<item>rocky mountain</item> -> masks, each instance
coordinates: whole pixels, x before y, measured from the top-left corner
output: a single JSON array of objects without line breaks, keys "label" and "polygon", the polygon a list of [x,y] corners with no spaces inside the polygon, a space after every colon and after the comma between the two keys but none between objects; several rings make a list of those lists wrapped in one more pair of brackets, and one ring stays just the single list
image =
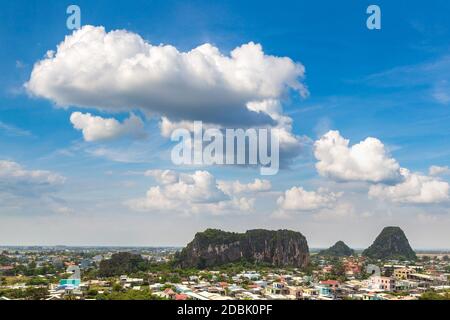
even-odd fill
[{"label": "rocky mountain", "polygon": [[236,262],[247,262],[266,263],[275,266],[287,266],[304,267],[308,264],[309,258],[309,250],[306,239],[301,233],[287,230],[272,231],[259,229],[255,230],[250,230],[244,233],[237,233],[227,232],[215,229],[207,229],[206,231],[197,233],[194,238],[175,258],[175,265],[182,267],[189,267],[206,268]]},{"label": "rocky mountain", "polygon": [[389,259],[408,260],[412,260],[416,259],[416,255],[411,247],[405,234],[401,228],[397,227],[389,226],[391,227],[385,227],[382,231],[378,236],[370,247],[363,251],[362,255],[365,256],[376,259]]},{"label": "rocky mountain", "polygon": [[342,241],[338,241],[331,247],[325,250],[320,251],[318,255],[324,256],[343,257],[347,256],[351,256],[354,254],[354,250],[353,250],[349,247]]},{"label": "rocky mountain", "polygon": [[99,267],[99,275],[104,277],[113,276],[117,276],[145,270],[146,262],[141,255],[127,252],[119,252],[113,254],[110,259],[101,261]]}]

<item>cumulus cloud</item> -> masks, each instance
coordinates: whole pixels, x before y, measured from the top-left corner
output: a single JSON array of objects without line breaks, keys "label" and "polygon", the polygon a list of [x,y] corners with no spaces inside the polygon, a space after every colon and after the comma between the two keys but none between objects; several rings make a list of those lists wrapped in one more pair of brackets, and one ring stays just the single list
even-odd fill
[{"label": "cumulus cloud", "polygon": [[279,100],[271,99],[257,102],[252,102],[248,103],[248,108],[256,112],[268,114],[272,119],[275,124],[271,127],[278,129],[275,132],[278,136],[280,151],[280,158],[283,165],[288,165],[290,160],[292,160],[300,154],[304,146],[309,143],[308,138],[296,135],[292,133],[292,127],[293,119],[283,114],[283,109]]},{"label": "cumulus cloud", "polygon": [[[131,112],[138,109],[148,116],[161,117],[160,127],[162,136],[169,137],[175,128],[191,128],[193,121],[202,121],[204,127],[226,128],[277,127],[280,143],[280,162],[282,166],[289,165],[292,159],[300,154],[303,140],[292,132],[292,119],[284,115],[279,100],[288,92],[295,92],[307,97],[308,90],[301,81],[305,73],[303,65],[286,57],[279,57],[265,54],[261,45],[251,42],[235,48],[229,53],[222,52],[216,47],[207,43],[184,52],[170,45],[154,45],[144,40],[137,34],[123,30],[106,32],[103,27],[83,26],[59,44],[56,51],[49,51],[45,57],[34,65],[30,78],[25,87],[31,95],[48,99],[60,107],[75,106],[85,108],[94,108],[108,112]],[[120,124],[111,119],[97,119],[93,125],[82,124],[77,126],[90,141],[118,136]],[[108,123],[113,123],[110,130],[105,130]]]},{"label": "cumulus cloud", "polygon": [[[292,131],[292,118],[289,117],[283,114],[283,110],[280,101],[272,99],[256,102],[251,102],[247,104],[248,109],[260,114],[261,113],[267,114],[273,122],[273,125],[261,126],[257,128],[277,129],[272,131],[279,143],[279,152],[280,164],[282,167],[286,167],[290,165],[293,159],[299,156],[305,149],[305,147],[311,144],[310,139],[304,136],[295,135]],[[194,122],[185,120],[181,121],[172,121],[163,116],[159,124],[162,136],[166,137],[170,137],[173,131],[181,128],[189,131],[192,133],[194,130]],[[211,128],[220,129],[225,137],[225,126],[203,123],[202,124],[203,131]]]},{"label": "cumulus cloud", "polygon": [[229,195],[243,194],[248,193],[254,193],[261,192],[270,191],[272,186],[270,181],[266,180],[259,179],[255,179],[253,182],[245,184],[237,180],[235,181],[218,181],[218,185],[221,190],[225,193]]},{"label": "cumulus cloud", "polygon": [[163,137],[170,138],[173,131],[177,129],[184,129],[190,131],[188,132],[193,132],[194,130],[194,122],[192,121],[172,121],[170,120],[166,117],[162,117],[160,122],[159,125],[161,134]]},{"label": "cumulus cloud", "polygon": [[7,213],[30,214],[47,214],[51,212],[59,214],[68,214],[73,212],[64,199],[58,198],[56,194],[64,184],[67,178],[55,172],[44,170],[34,170],[28,169],[16,162],[8,160],[0,160],[0,204],[1,212]]},{"label": "cumulus cloud", "polygon": [[[159,125],[160,131],[162,136],[167,138],[171,137],[172,132],[177,129],[184,129],[192,133],[194,130],[194,121],[183,120],[181,121],[172,121],[170,120],[166,117],[162,117],[160,123],[159,121]],[[202,122],[202,129],[205,130],[213,128],[215,129],[222,128],[222,126],[213,124],[205,123]]]},{"label": "cumulus cloud", "polygon": [[48,208],[48,204],[55,205],[55,198],[50,195],[57,191],[60,186],[65,183],[65,177],[53,172],[42,170],[28,170],[16,162],[5,160],[0,160],[0,207],[9,208],[11,209],[26,206],[31,206],[36,205],[36,201],[44,203]]},{"label": "cumulus cloud", "polygon": [[215,177],[207,171],[197,171],[192,174],[180,173],[170,170],[150,170],[145,173],[145,175],[154,177],[157,182],[163,185],[164,194],[170,199],[195,203],[202,203],[215,202],[226,199],[227,197],[218,187]]},{"label": "cumulus cloud", "polygon": [[71,114],[70,120],[76,130],[81,130],[85,141],[91,142],[95,141],[110,140],[125,137],[144,138],[146,135],[143,122],[139,117],[134,114],[131,115],[121,123],[113,118],[108,118],[106,119],[99,116],[94,116],[89,113],[75,112]]},{"label": "cumulus cloud", "polygon": [[153,177],[158,183],[166,185],[167,184],[172,184],[176,183],[179,179],[179,173],[176,172],[172,170],[160,170],[157,169],[153,170],[149,170],[145,172],[145,175],[148,176]]},{"label": "cumulus cloud", "polygon": [[450,168],[447,166],[438,166],[432,165],[434,166],[430,166],[429,171],[429,175],[434,176],[445,175],[450,173]]},{"label": "cumulus cloud", "polygon": [[58,174],[49,171],[41,170],[28,170],[24,168],[19,164],[15,162],[6,160],[0,160],[0,184],[4,186],[4,187],[16,185],[18,184],[38,186],[49,186],[58,185],[64,183],[65,179],[64,177]]},{"label": "cumulus cloud", "polygon": [[285,216],[294,213],[315,211],[326,208],[331,208],[335,205],[337,201],[342,195],[342,193],[337,193],[331,192],[324,188],[320,188],[316,191],[308,191],[301,187],[294,186],[290,189],[286,190],[283,195],[278,198],[277,202],[278,208],[274,216]]},{"label": "cumulus cloud", "polygon": [[[318,221],[328,221],[347,220],[351,218],[354,218],[358,216],[356,212],[355,213],[355,208],[353,204],[348,202],[341,202],[343,203],[338,203],[334,206],[330,208],[324,208],[315,214],[313,218]],[[367,218],[371,213],[365,212],[360,215],[360,217]]]},{"label": "cumulus cloud", "polygon": [[400,166],[395,159],[391,158],[380,140],[370,137],[353,146],[349,146],[349,140],[342,137],[338,131],[330,131],[317,140],[314,145],[314,154],[317,160],[316,169],[320,175],[339,181],[363,181],[373,183],[391,183],[400,181],[403,177],[400,173]]},{"label": "cumulus cloud", "polygon": [[369,192],[369,197],[382,199],[397,203],[422,204],[429,204],[445,202],[449,200],[449,184],[434,177],[427,176],[416,173],[411,173],[409,170],[402,168],[401,171],[404,181],[398,184],[391,186],[382,185],[380,184],[371,186]]},{"label": "cumulus cloud", "polygon": [[330,131],[315,142],[315,155],[319,162],[315,165],[320,175],[339,181],[363,181],[371,183],[369,190],[369,197],[389,201],[394,203],[417,204],[432,204],[445,202],[449,200],[449,184],[434,176],[448,173],[448,167],[431,166],[429,170],[429,176],[418,173],[414,173],[407,169],[400,167],[397,161],[389,156],[382,142],[375,138],[368,138],[357,144],[349,147],[349,140],[343,138],[338,131]]},{"label": "cumulus cloud", "polygon": [[231,213],[250,213],[253,209],[254,199],[247,197],[241,197],[234,194],[227,194],[220,188],[218,183],[213,175],[206,171],[197,171],[191,174],[178,172],[170,170],[149,170],[144,174],[154,178],[159,185],[150,188],[147,192],[144,198],[133,199],[125,202],[130,208],[137,211],[160,212],[166,212],[170,211],[188,215],[194,213],[224,214]]},{"label": "cumulus cloud", "polygon": [[171,45],[152,45],[136,34],[125,30],[106,32],[103,27],[83,26],[80,30],[76,31],[57,46],[56,52],[50,50],[46,57],[35,64],[30,78],[26,85],[28,92],[36,96],[46,98],[61,106],[95,107],[102,110],[115,111],[123,111],[137,108],[149,114],[157,114],[173,120],[201,120],[205,122],[230,125],[236,124],[255,125],[270,122],[271,118],[264,113],[255,112],[247,108],[247,102],[277,99],[288,90],[293,90],[305,96],[307,90],[300,81],[304,74],[304,67],[287,57],[278,57],[265,54],[261,46],[252,42],[236,48],[228,55],[223,53],[216,47],[207,43],[183,53]]},{"label": "cumulus cloud", "polygon": [[195,204],[192,208],[192,212],[198,214],[204,213],[206,212],[213,215],[218,215],[235,214],[244,215],[253,213],[254,209],[255,202],[255,198],[241,197],[234,197],[229,200],[225,201],[221,201],[214,203],[208,203],[200,206]]},{"label": "cumulus cloud", "polygon": [[167,184],[165,187],[166,194],[168,194],[170,198],[195,203],[206,203],[217,202],[226,199],[226,195],[218,188],[215,177],[207,171],[197,171],[193,174],[181,174],[179,177],[178,182],[171,184]]}]

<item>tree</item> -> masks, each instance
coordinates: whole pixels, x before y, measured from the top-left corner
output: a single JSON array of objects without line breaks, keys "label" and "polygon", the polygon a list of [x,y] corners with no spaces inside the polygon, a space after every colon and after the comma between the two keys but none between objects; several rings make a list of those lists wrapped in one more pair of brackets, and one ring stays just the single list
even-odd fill
[{"label": "tree", "polygon": [[113,292],[109,294],[105,294],[97,295],[96,298],[98,300],[158,300],[162,298],[152,295],[151,291],[149,289],[145,289],[143,290],[131,290],[124,292]]},{"label": "tree", "polygon": [[90,289],[88,290],[86,295],[89,297],[94,297],[98,295],[98,291],[94,289]]},{"label": "tree", "polygon": [[335,275],[337,277],[345,277],[345,267],[341,261],[339,260],[335,261],[334,260],[333,266],[333,270],[332,268],[333,275]]},{"label": "tree", "polygon": [[46,278],[34,277],[27,281],[27,285],[32,285],[36,286],[41,285],[48,285],[48,280]]},{"label": "tree", "polygon": [[441,294],[434,291],[427,291],[421,295],[419,299],[422,300],[450,300],[450,296],[449,292],[446,292]]},{"label": "tree", "polygon": [[119,292],[122,291],[122,285],[121,287],[120,283],[116,283],[112,286],[112,290],[115,292]]}]

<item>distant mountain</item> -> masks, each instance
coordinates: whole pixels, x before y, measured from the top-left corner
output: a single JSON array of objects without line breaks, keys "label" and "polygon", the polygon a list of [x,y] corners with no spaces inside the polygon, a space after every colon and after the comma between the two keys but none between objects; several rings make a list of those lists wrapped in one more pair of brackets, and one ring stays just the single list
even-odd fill
[{"label": "distant mountain", "polygon": [[206,268],[236,262],[249,262],[266,263],[275,266],[287,266],[304,267],[308,264],[309,258],[309,250],[306,239],[301,233],[287,230],[272,231],[259,229],[257,230],[250,230],[244,233],[237,233],[227,232],[215,229],[207,229],[206,231],[197,233],[194,238],[175,258],[175,264],[181,267],[189,267]]},{"label": "distant mountain", "polygon": [[411,247],[407,238],[405,234],[400,227],[395,227],[391,226],[389,227],[385,227],[382,231],[378,236],[370,247],[363,251],[362,255],[365,256],[376,259],[385,259],[408,260],[416,260],[416,255]]},{"label": "distant mountain", "polygon": [[331,247],[325,250],[320,251],[318,254],[322,256],[327,256],[340,257],[351,256],[354,254],[354,250],[353,250],[349,247],[342,241],[338,241]]}]

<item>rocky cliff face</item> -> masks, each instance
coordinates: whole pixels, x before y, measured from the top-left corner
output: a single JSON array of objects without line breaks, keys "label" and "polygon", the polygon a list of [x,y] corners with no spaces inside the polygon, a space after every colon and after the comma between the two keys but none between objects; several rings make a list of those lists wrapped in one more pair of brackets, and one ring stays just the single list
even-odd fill
[{"label": "rocky cliff face", "polygon": [[406,236],[400,227],[385,227],[375,240],[373,244],[361,254],[365,256],[376,259],[389,259],[408,260],[412,260],[416,259],[416,255],[410,245]]},{"label": "rocky cliff face", "polygon": [[194,240],[187,245],[175,258],[175,263],[181,267],[192,267],[203,268],[212,267],[228,263],[244,261],[249,262],[266,263],[275,266],[286,266],[305,267],[308,263],[309,255],[309,251],[306,239],[301,233],[287,230],[270,231],[268,230],[250,230],[245,233],[233,233],[212,229],[208,229],[204,232],[196,233]]},{"label": "rocky cliff face", "polygon": [[320,251],[318,255],[327,256],[339,257],[352,256],[355,252],[350,248],[342,241],[338,241],[331,247],[325,250]]}]

